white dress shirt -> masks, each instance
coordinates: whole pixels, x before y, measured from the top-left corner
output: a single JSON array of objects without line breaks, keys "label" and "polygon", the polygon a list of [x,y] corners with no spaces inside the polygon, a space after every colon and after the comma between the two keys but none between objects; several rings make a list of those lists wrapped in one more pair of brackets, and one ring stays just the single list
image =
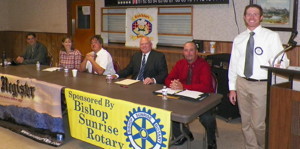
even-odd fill
[{"label": "white dress shirt", "polygon": [[[103,48],[95,54],[97,55],[95,62],[96,61],[97,64],[104,69],[105,69],[105,70],[103,74],[104,75],[111,74],[111,75],[115,74],[115,70],[114,69],[111,55],[104,49]],[[92,64],[88,61],[87,60],[86,68],[90,74],[91,72],[92,74]],[[93,52],[92,52],[90,53],[95,53]]]},{"label": "white dress shirt", "polygon": [[[270,66],[270,62],[279,52],[283,50],[283,47],[280,39],[278,33],[262,27],[258,26],[253,32],[255,32],[254,39],[254,48],[253,73],[250,78],[260,80],[267,79],[267,70],[260,68],[261,65]],[[229,90],[236,90],[236,82],[237,76],[245,77],[244,73],[244,69],[247,43],[251,32],[248,28],[247,30],[239,34],[234,40],[231,55],[229,70],[228,74],[229,82]],[[285,53],[284,55],[283,62],[286,67],[289,65],[289,61],[287,58]],[[281,59],[282,55],[277,58]]]}]

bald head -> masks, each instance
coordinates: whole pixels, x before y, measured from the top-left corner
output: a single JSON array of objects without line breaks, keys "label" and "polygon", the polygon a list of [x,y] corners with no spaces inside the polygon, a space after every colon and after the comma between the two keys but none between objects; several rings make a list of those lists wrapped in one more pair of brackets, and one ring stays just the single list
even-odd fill
[{"label": "bald head", "polygon": [[141,38],[140,41],[140,46],[141,52],[145,54],[151,51],[152,47],[152,43],[150,38],[145,36]]}]

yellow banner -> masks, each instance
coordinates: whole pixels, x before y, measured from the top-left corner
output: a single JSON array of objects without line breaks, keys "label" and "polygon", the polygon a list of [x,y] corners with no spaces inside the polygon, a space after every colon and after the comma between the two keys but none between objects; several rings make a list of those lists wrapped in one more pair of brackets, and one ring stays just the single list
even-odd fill
[{"label": "yellow banner", "polygon": [[78,139],[103,148],[126,148],[147,149],[151,148],[155,149],[164,148],[168,148],[169,142],[170,130],[171,112],[161,109],[150,107],[112,98],[71,89],[65,88],[65,95],[67,102],[68,114],[71,133],[71,136]]}]

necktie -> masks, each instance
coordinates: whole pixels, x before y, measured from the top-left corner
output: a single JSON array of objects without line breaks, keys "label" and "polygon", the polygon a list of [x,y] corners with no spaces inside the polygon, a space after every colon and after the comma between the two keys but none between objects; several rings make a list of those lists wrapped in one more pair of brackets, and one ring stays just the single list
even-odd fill
[{"label": "necktie", "polygon": [[244,74],[246,78],[250,78],[252,76],[253,72],[253,54],[254,44],[254,40],[253,35],[255,34],[254,32],[250,32],[250,36],[248,41],[247,44],[246,54],[245,63]]},{"label": "necktie", "polygon": [[188,67],[188,74],[186,84],[191,84],[192,82],[192,65],[188,65],[189,69]]},{"label": "necktie", "polygon": [[145,60],[146,62],[145,58],[146,60],[145,56],[147,55],[143,54],[143,57],[141,66],[140,71],[138,75],[137,79],[142,81],[144,78],[143,73],[144,75],[145,63],[146,63]]},{"label": "necktie", "polygon": [[31,59],[34,59],[34,47],[32,45],[31,51],[32,49],[31,55]]}]

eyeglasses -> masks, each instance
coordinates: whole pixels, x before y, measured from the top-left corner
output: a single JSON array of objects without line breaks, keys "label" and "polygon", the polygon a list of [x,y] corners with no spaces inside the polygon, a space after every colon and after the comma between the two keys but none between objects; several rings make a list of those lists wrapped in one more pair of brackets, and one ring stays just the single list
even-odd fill
[{"label": "eyeglasses", "polygon": [[34,40],[36,38],[27,38],[27,40]]},{"label": "eyeglasses", "polygon": [[97,41],[94,41],[90,42],[90,44],[99,44],[101,43]]}]

